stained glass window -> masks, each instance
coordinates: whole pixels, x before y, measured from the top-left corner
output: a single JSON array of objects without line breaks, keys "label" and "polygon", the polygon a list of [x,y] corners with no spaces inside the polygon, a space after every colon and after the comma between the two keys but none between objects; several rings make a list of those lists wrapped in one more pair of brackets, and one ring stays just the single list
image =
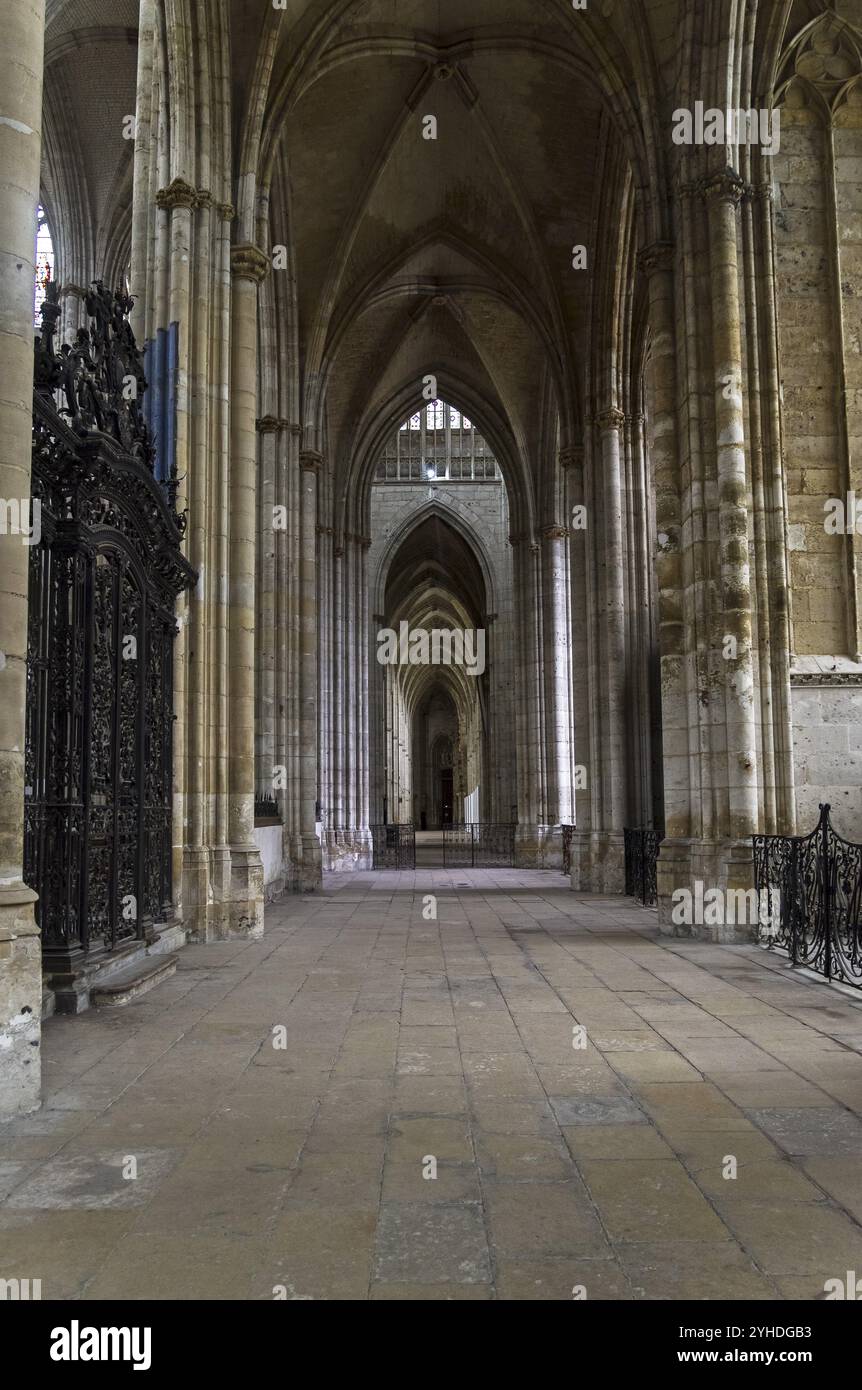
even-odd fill
[{"label": "stained glass window", "polygon": [[40,324],[40,310],[46,294],[46,286],[54,277],[55,258],[52,240],[43,208],[39,206],[37,210],[35,296],[34,312],[36,324]]}]

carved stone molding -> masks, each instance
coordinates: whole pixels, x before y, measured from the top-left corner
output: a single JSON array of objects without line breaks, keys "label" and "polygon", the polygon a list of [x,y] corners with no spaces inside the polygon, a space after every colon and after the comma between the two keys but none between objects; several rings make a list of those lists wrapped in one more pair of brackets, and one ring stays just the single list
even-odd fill
[{"label": "carved stone molding", "polygon": [[231,246],[231,272],[235,278],[248,280],[258,285],[265,279],[270,269],[270,261],[268,256],[256,246],[250,243],[240,243]]},{"label": "carved stone molding", "polygon": [[323,456],[319,451],[308,449],[300,451],[300,466],[303,471],[315,472],[319,472],[323,466],[324,460]]},{"label": "carved stone molding", "polygon": [[738,208],[750,188],[741,176],[732,169],[728,168],[706,176],[698,182],[698,191],[706,202],[725,202]]},{"label": "carved stone molding", "polygon": [[204,210],[212,207],[214,202],[211,191],[207,189],[198,189],[196,195],[196,202],[195,206],[199,209]]},{"label": "carved stone molding", "polygon": [[256,421],[256,431],[262,435],[277,433],[281,427],[281,422],[275,417],[271,415],[266,415]]},{"label": "carved stone molding", "polygon": [[792,687],[845,687],[862,688],[862,672],[858,671],[852,672],[843,671],[825,672],[795,671],[791,670],[790,681]]},{"label": "carved stone molding", "polygon": [[230,203],[221,203],[216,205],[220,216],[223,221],[229,222],[234,220],[236,216],[236,209],[234,205]]},{"label": "carved stone molding", "polygon": [[59,296],[62,299],[69,296],[77,298],[81,300],[85,300],[88,292],[86,288],[73,283],[65,283],[60,287]]},{"label": "carved stone molding", "polygon": [[572,469],[582,469],[584,465],[585,455],[585,451],[584,446],[579,444],[567,446],[561,449],[558,456],[561,468],[565,470]]},{"label": "carved stone molding", "polygon": [[567,527],[556,525],[550,525],[541,529],[539,533],[539,538],[543,541],[565,540],[569,538],[570,532]]},{"label": "carved stone molding", "polygon": [[159,209],[172,211],[177,208],[183,208],[191,210],[196,207],[198,195],[196,190],[183,179],[176,178],[165,188],[158,190],[156,194],[156,204]]},{"label": "carved stone molding", "polygon": [[787,79],[780,91],[788,106],[817,106],[832,119],[853,91],[853,79],[862,73],[862,44],[857,33],[837,15],[827,13],[815,21],[792,43],[783,63],[783,76]]},{"label": "carved stone molding", "polygon": [[657,241],[646,247],[639,254],[637,260],[638,267],[647,278],[657,273],[673,271],[675,259],[675,243],[668,241]]},{"label": "carved stone molding", "polygon": [[602,432],[618,430],[622,429],[626,419],[624,412],[616,408],[611,408],[601,412],[596,417],[595,422]]}]

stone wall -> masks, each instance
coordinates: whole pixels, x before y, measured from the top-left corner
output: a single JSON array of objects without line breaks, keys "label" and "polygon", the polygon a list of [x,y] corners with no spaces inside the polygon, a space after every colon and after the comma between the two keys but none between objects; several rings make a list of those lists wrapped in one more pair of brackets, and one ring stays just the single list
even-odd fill
[{"label": "stone wall", "polygon": [[840,834],[852,841],[862,842],[862,665],[843,659],[800,659],[792,673],[793,691],[793,733],[798,833],[807,834],[817,823],[819,803],[831,803],[833,824]]}]

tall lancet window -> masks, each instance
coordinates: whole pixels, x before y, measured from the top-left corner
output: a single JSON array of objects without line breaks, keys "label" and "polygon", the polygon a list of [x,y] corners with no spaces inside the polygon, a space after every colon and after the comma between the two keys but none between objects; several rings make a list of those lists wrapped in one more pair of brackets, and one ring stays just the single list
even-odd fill
[{"label": "tall lancet window", "polygon": [[45,298],[48,283],[55,278],[55,259],[53,245],[44,210],[40,205],[37,209],[35,299],[34,312],[36,324],[40,325],[40,310]]}]

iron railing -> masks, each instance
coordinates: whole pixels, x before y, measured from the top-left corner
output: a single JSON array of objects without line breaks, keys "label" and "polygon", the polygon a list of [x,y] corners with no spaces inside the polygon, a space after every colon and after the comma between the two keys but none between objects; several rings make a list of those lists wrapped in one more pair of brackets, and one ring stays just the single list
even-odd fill
[{"label": "iron railing", "polygon": [[370,827],[373,845],[373,869],[416,869],[415,826],[411,824],[398,824],[374,825]]},{"label": "iron railing", "polygon": [[647,827],[624,829],[625,871],[625,895],[638,899],[646,908],[657,904],[657,863],[660,847],[664,837],[663,832]]},{"label": "iron railing", "polygon": [[786,950],[793,964],[806,966],[829,978],[862,988],[862,845],[844,840],[831,825],[829,804],[821,805],[818,826],[806,836],[757,836],[753,837],[755,889],[763,909],[760,914],[759,939],[766,947]]},{"label": "iron railing", "polygon": [[443,861],[445,867],[513,867],[514,855],[516,825],[512,823],[471,823],[443,827]]},{"label": "iron railing", "polygon": [[572,841],[575,828],[573,825],[562,824],[561,828],[562,832],[562,873],[566,876],[571,875],[572,865]]}]

